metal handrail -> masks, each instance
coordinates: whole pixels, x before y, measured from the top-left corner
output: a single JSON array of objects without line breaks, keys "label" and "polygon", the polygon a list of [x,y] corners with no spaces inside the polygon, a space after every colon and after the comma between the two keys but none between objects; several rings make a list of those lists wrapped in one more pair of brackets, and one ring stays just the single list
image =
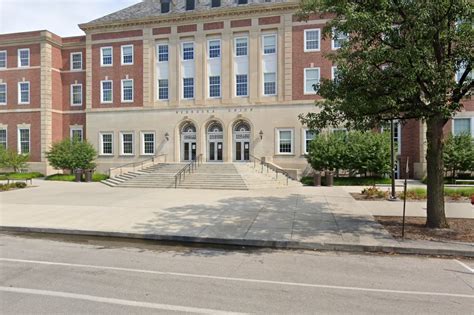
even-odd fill
[{"label": "metal handrail", "polygon": [[133,169],[133,171],[135,171],[137,166],[140,166],[140,170],[142,170],[145,163],[147,163],[151,161],[154,166],[155,162],[155,159],[160,157],[165,156],[165,163],[167,154],[160,154],[144,160],[136,162],[132,162],[121,165],[116,167],[110,168],[109,169],[109,175],[111,178],[112,171],[119,169],[120,169],[120,175],[122,175],[122,172],[123,168],[128,167],[132,167]]},{"label": "metal handrail", "polygon": [[288,186],[288,182],[290,177],[289,173],[278,167],[274,165],[264,161],[250,154],[250,158],[253,159],[254,164],[254,168],[256,168],[256,161],[260,161],[259,162],[261,166],[261,173],[265,172],[264,171],[264,167],[266,167],[267,172],[267,174],[269,169],[275,172],[275,180],[279,179],[278,178],[278,173],[285,175],[286,179],[286,183]]},{"label": "metal handrail", "polygon": [[178,184],[183,180],[185,180],[186,172],[187,170],[189,174],[190,174],[197,169],[198,166],[202,164],[202,154],[200,154],[197,158],[197,160],[194,160],[188,163],[175,174],[175,188],[177,188]]}]

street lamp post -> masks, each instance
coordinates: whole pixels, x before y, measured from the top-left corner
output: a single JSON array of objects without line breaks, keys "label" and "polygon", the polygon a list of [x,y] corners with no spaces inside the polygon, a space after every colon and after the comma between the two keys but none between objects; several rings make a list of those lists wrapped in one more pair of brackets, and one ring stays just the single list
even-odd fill
[{"label": "street lamp post", "polygon": [[395,162],[394,143],[394,121],[395,120],[391,119],[390,123],[390,127],[391,147],[391,194],[389,199],[391,200],[395,200],[397,199],[396,195],[395,186]]}]

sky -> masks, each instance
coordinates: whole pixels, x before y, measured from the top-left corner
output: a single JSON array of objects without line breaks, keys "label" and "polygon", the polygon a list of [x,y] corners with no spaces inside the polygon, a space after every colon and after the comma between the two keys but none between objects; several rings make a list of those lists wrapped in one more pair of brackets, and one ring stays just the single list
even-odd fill
[{"label": "sky", "polygon": [[76,25],[90,21],[140,2],[142,0],[0,0],[0,34],[38,30],[48,30],[62,37],[71,36],[84,35],[83,31]]}]

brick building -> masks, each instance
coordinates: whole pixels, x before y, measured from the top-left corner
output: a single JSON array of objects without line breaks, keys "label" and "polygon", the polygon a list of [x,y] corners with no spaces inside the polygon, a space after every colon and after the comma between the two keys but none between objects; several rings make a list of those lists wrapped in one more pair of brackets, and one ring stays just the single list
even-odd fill
[{"label": "brick building", "polygon": [[[314,136],[297,119],[298,114],[315,110],[314,100],[319,98],[310,87],[321,78],[333,78],[336,68],[323,54],[338,49],[339,41],[321,37],[327,17],[315,16],[307,22],[299,22],[294,15],[298,7],[298,0],[211,0],[207,1],[181,0],[173,1],[145,0],[133,6],[81,25],[84,36],[62,38],[48,31],[39,31],[11,34],[0,34],[0,144],[31,155],[30,169],[51,174],[44,153],[55,141],[75,135],[87,139],[98,149],[98,169],[104,171],[112,167],[166,153],[168,161],[188,161],[201,154],[205,161],[238,162],[248,160],[250,156],[263,157],[284,168],[302,171],[308,166],[304,157],[307,142]],[[400,144],[400,155],[411,157],[411,176],[420,177],[424,174],[425,127],[420,122],[410,122],[402,126],[397,126],[396,139]],[[456,132],[467,131],[474,133],[474,102],[468,100],[464,109],[447,128]]]}]

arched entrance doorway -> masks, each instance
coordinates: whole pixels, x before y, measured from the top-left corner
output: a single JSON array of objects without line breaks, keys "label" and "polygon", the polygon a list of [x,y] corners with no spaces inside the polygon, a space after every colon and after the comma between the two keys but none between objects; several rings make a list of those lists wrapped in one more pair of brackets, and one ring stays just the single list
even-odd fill
[{"label": "arched entrance doorway", "polygon": [[213,121],[208,125],[207,132],[208,154],[208,161],[212,162],[217,161],[223,161],[223,129],[221,124],[217,121]]},{"label": "arched entrance doorway", "polygon": [[233,136],[234,158],[235,161],[250,161],[250,126],[247,122],[243,121],[238,121],[235,125],[233,129]]},{"label": "arched entrance doorway", "polygon": [[193,123],[187,121],[181,129],[181,161],[189,161],[196,160],[196,129]]}]

